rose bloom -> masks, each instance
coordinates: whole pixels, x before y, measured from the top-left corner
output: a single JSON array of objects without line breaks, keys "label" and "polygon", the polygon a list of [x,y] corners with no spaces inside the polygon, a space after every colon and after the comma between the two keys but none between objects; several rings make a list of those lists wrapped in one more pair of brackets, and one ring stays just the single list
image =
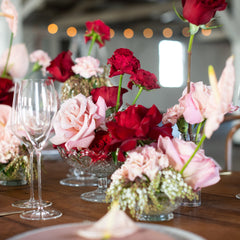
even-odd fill
[{"label": "rose bloom", "polygon": [[[116,106],[118,90],[118,87],[116,86],[111,87],[103,86],[103,87],[92,89],[91,94],[94,102],[97,102],[99,96],[103,97],[106,103],[107,107],[114,107]],[[128,92],[127,89],[123,88],[121,88],[120,102],[120,106],[121,106],[123,101],[122,102],[122,97],[124,93]]]},{"label": "rose bloom", "polygon": [[89,21],[86,22],[86,27],[87,29],[85,35],[84,34],[85,39],[85,43],[86,43],[90,40],[91,40],[94,34],[97,34],[98,36],[96,39],[96,41],[99,45],[99,47],[103,47],[105,45],[105,41],[108,40],[110,40],[110,27],[107,26],[103,21],[99,20],[96,20],[91,22]]},{"label": "rose bloom", "polygon": [[53,127],[55,131],[55,136],[51,138],[51,142],[55,145],[60,145],[64,143],[67,150],[75,148],[81,149],[84,148],[88,148],[92,142],[95,136],[95,130],[105,121],[105,117],[106,105],[103,99],[100,97],[95,105],[90,97],[86,97],[81,94],[67,100],[61,105],[60,109],[57,113],[53,123]]},{"label": "rose bloom", "polygon": [[[24,78],[28,70],[29,64],[29,57],[27,49],[25,45],[23,44],[17,44],[12,46],[11,53],[8,64],[7,73],[13,78]],[[6,64],[8,54],[9,50],[5,50],[0,59],[0,73],[2,73]]]},{"label": "rose bloom", "polygon": [[[183,173],[183,177],[186,183],[190,185],[194,190],[196,190],[212,185],[216,183],[220,180],[219,172],[220,168],[215,161],[211,158],[206,156],[203,149],[199,149],[189,164],[186,168]],[[186,141],[176,138],[170,139],[169,137],[165,137],[159,136],[158,143],[158,148],[162,150],[164,154],[168,155],[169,163],[175,170],[180,171],[196,149],[196,144],[190,141]]]},{"label": "rose bloom", "polygon": [[157,77],[152,73],[148,71],[141,69],[139,69],[135,74],[131,75],[130,79],[131,79],[128,84],[128,88],[132,89],[133,84],[138,85],[136,86],[144,87],[144,89],[149,90],[161,88],[160,87],[158,83]]},{"label": "rose bloom", "polygon": [[3,16],[5,16],[8,23],[10,29],[14,36],[15,38],[17,31],[18,15],[15,6],[9,1],[11,0],[2,0],[1,7],[2,13],[3,11]]},{"label": "rose bloom", "polygon": [[51,59],[47,53],[40,49],[35,51],[30,54],[30,61],[34,63],[38,62],[37,63],[41,66],[42,66],[42,72],[45,77],[46,72],[46,68],[50,65]]},{"label": "rose bloom", "polygon": [[76,65],[73,66],[72,69],[75,74],[78,74],[83,77],[89,79],[87,78],[91,78],[93,76],[97,76],[98,74],[102,74],[104,70],[102,69],[104,68],[100,67],[100,61],[90,56],[86,56],[86,57],[77,58],[75,59]]},{"label": "rose bloom", "polygon": [[111,58],[108,59],[107,64],[110,64],[111,66],[110,73],[109,77],[111,77],[124,74],[129,74],[131,75],[135,73],[140,67],[140,62],[133,54],[133,52],[128,49],[122,48],[120,48],[116,50],[115,49],[114,53]]},{"label": "rose bloom", "polygon": [[114,152],[119,147],[118,156],[118,161],[125,161],[124,153],[133,149],[137,146],[137,140],[144,140],[157,141],[159,135],[167,136],[172,137],[172,130],[171,125],[164,125],[160,127],[157,125],[161,123],[162,115],[159,111],[155,105],[148,109],[141,105],[135,106],[134,104],[133,106],[129,106],[126,110],[118,112],[115,116],[113,121],[107,122],[106,125],[109,131],[112,138],[110,149]]},{"label": "rose bloom", "polygon": [[12,105],[13,97],[13,91],[10,90],[14,87],[12,86],[14,86],[13,81],[7,78],[0,78],[0,104],[5,104],[10,106]]},{"label": "rose bloom", "polygon": [[184,111],[184,107],[183,107],[178,104],[175,105],[171,108],[167,109],[167,112],[163,114],[163,118],[162,120],[163,124],[171,123],[173,125],[177,123],[177,121],[182,115]]},{"label": "rose bloom", "polygon": [[63,51],[63,52],[59,54],[56,58],[51,61],[49,66],[45,69],[52,75],[52,79],[55,80],[62,82],[64,82],[70,77],[74,75],[73,70],[72,72],[72,67],[74,64],[74,63],[71,58],[72,53],[70,52],[72,51]]},{"label": "rose bloom", "polygon": [[183,12],[183,17],[189,21],[189,22],[198,26],[199,25],[203,25],[208,23],[215,15],[216,11],[221,11],[226,9],[227,3],[223,0],[182,0]]}]

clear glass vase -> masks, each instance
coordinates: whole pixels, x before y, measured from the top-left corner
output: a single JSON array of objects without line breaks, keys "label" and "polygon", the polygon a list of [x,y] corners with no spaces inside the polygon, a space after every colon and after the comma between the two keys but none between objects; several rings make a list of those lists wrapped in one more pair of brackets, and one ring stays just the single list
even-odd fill
[{"label": "clear glass vase", "polygon": [[177,209],[181,204],[181,198],[176,198],[173,204],[170,200],[165,194],[161,194],[159,198],[159,206],[155,206],[149,198],[148,204],[146,209],[144,209],[142,213],[138,211],[136,216],[137,220],[144,221],[168,221],[174,218],[174,214],[173,211]]}]

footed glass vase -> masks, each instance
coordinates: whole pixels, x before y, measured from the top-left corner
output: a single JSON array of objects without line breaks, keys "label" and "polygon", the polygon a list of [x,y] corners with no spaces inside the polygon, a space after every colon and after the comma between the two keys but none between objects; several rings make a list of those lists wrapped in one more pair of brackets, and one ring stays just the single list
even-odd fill
[{"label": "footed glass vase", "polygon": [[181,204],[182,199],[181,198],[177,198],[174,203],[170,201],[170,200],[167,195],[166,195],[163,193],[159,195],[158,200],[159,198],[159,202],[158,206],[154,205],[150,199],[149,199],[147,207],[142,211],[142,212],[138,210],[138,206],[137,208],[137,212],[136,216],[137,220],[144,221],[168,221],[174,218],[174,216],[173,211],[177,209]]}]

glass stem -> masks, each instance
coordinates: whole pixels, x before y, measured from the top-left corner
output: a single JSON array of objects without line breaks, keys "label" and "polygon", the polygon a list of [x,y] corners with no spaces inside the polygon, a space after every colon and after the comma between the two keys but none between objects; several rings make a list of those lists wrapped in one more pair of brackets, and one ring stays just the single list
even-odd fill
[{"label": "glass stem", "polygon": [[41,178],[41,150],[37,149],[34,151],[36,151],[37,161],[38,179],[38,196],[39,200],[38,198],[39,202],[38,211],[43,211],[42,197],[42,193]]},{"label": "glass stem", "polygon": [[107,184],[108,180],[107,182],[107,177],[99,177],[98,180],[98,191],[101,192],[105,192],[107,188]]},{"label": "glass stem", "polygon": [[35,199],[34,198],[34,180],[33,161],[34,151],[32,148],[30,151],[30,202],[33,203],[34,203]]}]

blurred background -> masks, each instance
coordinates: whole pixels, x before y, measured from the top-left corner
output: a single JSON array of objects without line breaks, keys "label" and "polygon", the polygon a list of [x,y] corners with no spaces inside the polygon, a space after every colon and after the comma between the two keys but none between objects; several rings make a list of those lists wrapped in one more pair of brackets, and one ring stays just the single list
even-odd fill
[{"label": "blurred background", "polygon": [[[85,22],[101,19],[111,28],[111,40],[100,50],[96,44],[91,55],[99,59],[104,66],[108,60],[117,48],[127,48],[134,52],[135,56],[140,60],[142,68],[155,74],[159,80],[160,89],[142,93],[138,103],[148,107],[154,104],[163,112],[176,103],[186,85],[188,34],[188,24],[180,20],[176,15],[173,9],[173,2],[180,13],[182,9],[181,0],[66,0],[10,0],[17,8],[19,16],[18,25],[18,31],[14,43],[25,43],[29,53],[39,49],[46,51],[53,60],[61,51],[71,50],[74,58],[87,55],[89,46],[84,43]],[[240,0],[228,0],[228,6],[225,11],[219,12],[215,15],[214,25],[221,25],[218,29],[199,31],[195,37],[192,52],[192,82],[201,81],[209,85],[207,69],[210,64],[214,66],[217,76],[220,76],[225,64],[226,59],[231,55],[235,55],[236,75],[236,84],[233,103],[239,105],[238,96],[240,77]],[[224,166],[225,138],[233,123],[222,123],[219,130],[215,132],[211,140],[205,142],[206,153]],[[4,18],[0,18],[0,54],[8,47],[10,37],[8,27]],[[240,138],[238,132],[234,135],[233,156],[234,160],[233,167],[240,169],[239,152],[240,154]],[[126,102],[131,102],[136,95],[130,94],[126,96]],[[61,84],[57,86],[60,92]]]}]

